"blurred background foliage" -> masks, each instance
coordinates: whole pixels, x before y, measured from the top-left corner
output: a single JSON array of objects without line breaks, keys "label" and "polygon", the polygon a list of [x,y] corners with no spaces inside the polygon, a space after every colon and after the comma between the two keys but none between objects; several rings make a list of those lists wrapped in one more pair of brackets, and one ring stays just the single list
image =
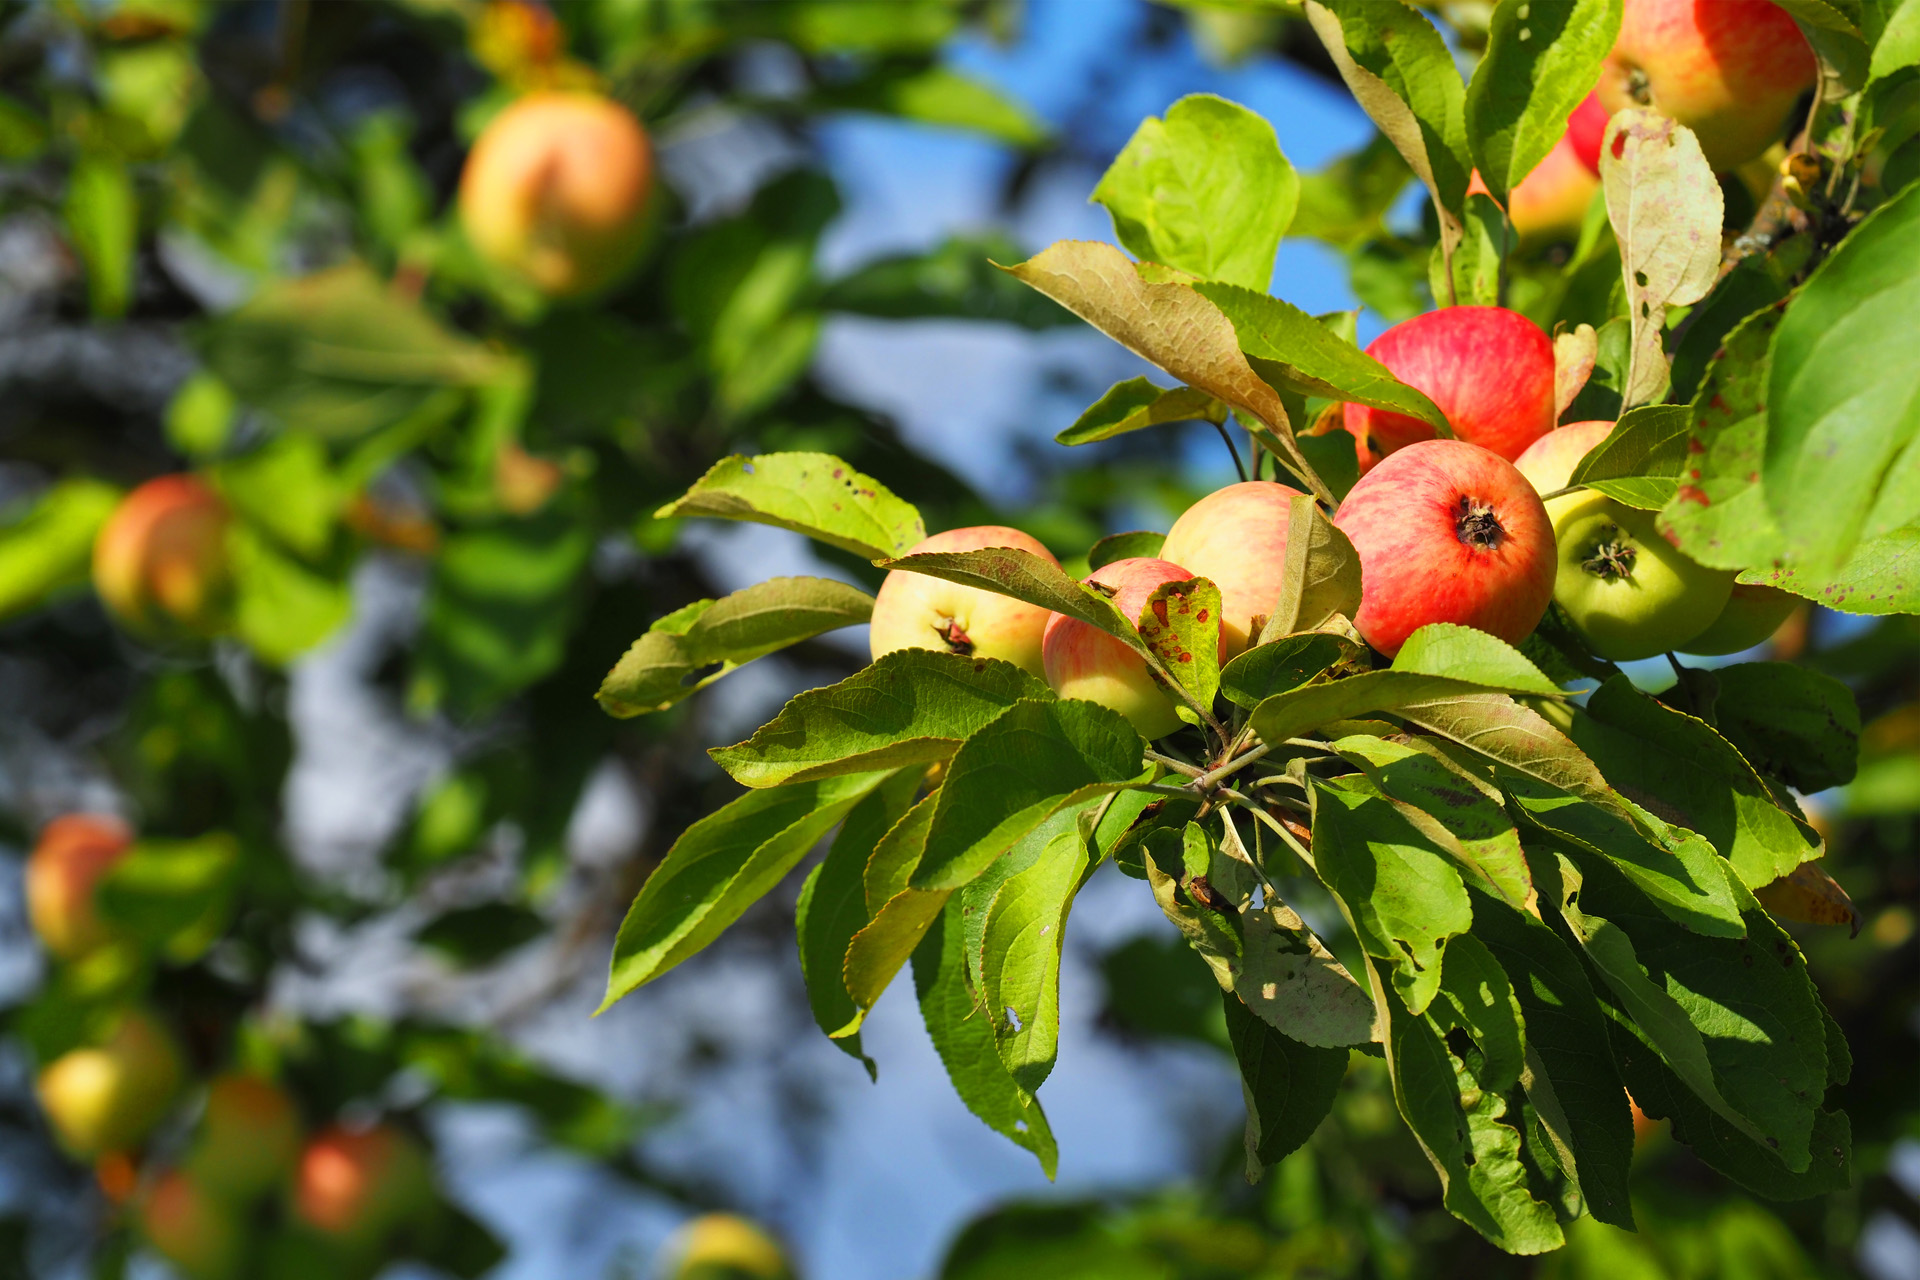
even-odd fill
[{"label": "blurred background foliage", "polygon": [[[702,965],[716,1018],[755,1022],[744,1042],[682,1002],[585,1024],[618,915],[676,834],[731,793],[703,752],[795,689],[850,673],[865,648],[816,640],[664,715],[615,722],[590,697],[609,665],[655,619],[803,554],[786,541],[717,539],[651,514],[729,452],[831,451],[918,504],[932,528],[1008,522],[1070,559],[1100,535],[1158,522],[1224,477],[1205,430],[1127,435],[1081,455],[1035,446],[1127,365],[1051,342],[1071,317],[987,265],[1025,257],[1060,188],[1083,194],[1138,120],[1184,90],[1263,75],[1329,111],[1331,68],[1288,5],[1005,0],[224,0],[7,0],[0,19],[0,833],[16,861],[61,813],[118,812],[138,833],[100,897],[119,941],[71,963],[44,962],[8,896],[0,1073],[0,1276],[152,1274],[138,1206],[193,1140],[197,1086],[138,1150],[79,1160],[62,1153],[32,1097],[34,1072],[145,1005],[178,1039],[194,1082],[239,1068],[278,1080],[310,1128],[382,1118],[436,1151],[441,1211],[352,1265],[458,1275],[667,1274],[653,1252],[669,1226],[697,1210],[742,1209],[800,1237],[798,1177],[831,1122],[808,1073],[863,1073],[829,1051],[796,1068],[781,1044],[808,1035],[785,903],[771,903]],[[1094,929],[1104,985],[1096,1032],[1135,1064],[1127,1115],[1162,1114],[1178,1139],[1115,1190],[1077,1176],[964,1222],[990,1189],[940,1209],[945,1277],[1481,1276],[1747,1278],[1920,1275],[1920,1094],[1914,1072],[1920,968],[1920,626],[1814,612],[1774,645],[1857,690],[1867,726],[1858,781],[1822,798],[1833,871],[1862,912],[1861,936],[1807,927],[1801,941],[1852,1047],[1856,1186],[1819,1202],[1756,1204],[1653,1130],[1642,1138],[1638,1237],[1583,1220],[1562,1253],[1534,1261],[1501,1256],[1442,1211],[1431,1171],[1396,1118],[1380,1062],[1359,1056],[1331,1121],[1259,1187],[1245,1184],[1220,1005],[1200,962],[1162,928]],[[453,205],[465,153],[484,124],[521,93],[558,87],[608,93],[646,122],[659,161],[637,265],[586,300],[551,302],[468,245]],[[125,490],[181,470],[197,473],[233,512],[231,621],[214,640],[129,634],[88,589],[93,536]],[[1291,280],[1361,305],[1361,336],[1426,306],[1432,238],[1391,148],[1363,141],[1306,176],[1293,235],[1319,242]],[[828,255],[822,245],[847,222],[828,126],[855,117],[992,144],[975,226]],[[837,361],[888,361],[887,325],[934,321],[989,326],[1046,355],[1008,391],[982,386],[917,433],[825,371],[823,333],[857,318]],[[461,1192],[477,1141],[460,1117],[512,1115],[519,1152],[565,1151],[626,1198],[577,1194],[571,1214],[644,1210],[593,1267]],[[1513,304],[1546,323],[1614,315],[1618,255],[1597,235],[1537,250],[1513,281]],[[268,1199],[251,1210],[246,1275],[348,1275]],[[769,1103],[715,1096],[736,1052],[775,1063]],[[1046,91],[1044,112],[968,66],[998,48]],[[937,1150],[866,1149],[881,1181],[929,1182]],[[1045,67],[1080,27],[1117,37],[1099,58],[1059,56],[1085,83],[1050,82]],[[968,414],[1015,392],[1018,433],[966,438]],[[675,1156],[674,1133],[691,1122],[733,1178]],[[919,1263],[843,1247],[862,1275],[913,1275]],[[1469,57],[1489,5],[1445,3]],[[676,1086],[637,1085],[623,1062],[667,1062]],[[829,570],[872,587],[871,565],[827,550]],[[732,1274],[776,1274],[755,1245]],[[1296,161],[1316,144],[1274,119]]]}]

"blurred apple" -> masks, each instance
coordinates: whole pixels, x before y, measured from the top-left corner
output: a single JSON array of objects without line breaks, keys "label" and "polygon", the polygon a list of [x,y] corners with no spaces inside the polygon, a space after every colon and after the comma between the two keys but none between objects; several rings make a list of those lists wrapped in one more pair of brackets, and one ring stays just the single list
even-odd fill
[{"label": "blurred apple", "polygon": [[299,1157],[302,1132],[300,1116],[291,1098],[275,1084],[256,1076],[235,1073],[216,1078],[209,1087],[199,1133],[189,1157],[189,1166],[198,1181],[220,1195],[233,1200],[247,1200],[270,1190],[289,1175]]},{"label": "blurred apple", "polygon": [[1680,651],[1693,655],[1716,656],[1741,652],[1767,642],[1804,602],[1802,598],[1769,586],[1734,582],[1727,602],[1718,617],[1702,632],[1680,646]]},{"label": "blurred apple", "polygon": [[361,1130],[335,1126],[316,1135],[301,1153],[295,1179],[293,1205],[295,1216],[321,1233],[349,1247],[370,1247],[427,1211],[432,1202],[432,1178],[428,1157],[414,1138],[390,1124],[381,1124]]},{"label": "blurred apple", "polygon": [[652,180],[652,150],[644,127],[624,105],[591,92],[539,92],[523,97],[494,117],[473,146],[461,178],[458,200],[461,220],[469,241],[483,257],[520,276],[551,297],[568,297],[594,292],[614,282],[633,262],[645,234],[644,210]]},{"label": "blurred apple", "polygon": [[661,1273],[670,1280],[791,1280],[793,1272],[783,1250],[773,1238],[753,1222],[733,1214],[709,1213],[691,1220],[675,1232],[663,1249],[671,1269]]},{"label": "blurred apple", "polygon": [[112,1034],[102,1044],[74,1049],[58,1057],[41,1071],[37,1083],[38,1098],[63,1146],[76,1156],[90,1157],[136,1144],[167,1112],[183,1081],[183,1064],[171,1036],[150,1014],[132,1009],[123,1015]]},{"label": "blurred apple", "polygon": [[140,1227],[149,1245],[190,1280],[231,1280],[239,1275],[244,1260],[245,1242],[242,1224],[233,1208],[192,1176],[176,1170],[163,1174],[148,1192],[140,1208]]},{"label": "blurred apple", "polygon": [[[1158,684],[1141,656],[1118,639],[1082,621],[1053,613],[1046,622],[1043,652],[1047,682],[1060,697],[1091,700],[1121,713],[1142,736],[1150,740],[1170,734],[1182,726],[1172,696]],[[1130,621],[1137,619],[1155,589],[1166,583],[1184,581],[1197,576],[1177,564],[1157,558],[1127,558],[1107,564],[1085,579],[1112,589],[1111,602]]]},{"label": "blurred apple", "polygon": [[228,626],[233,580],[227,537],[231,517],[223,500],[199,477],[185,473],[158,477],[134,489],[120,503],[101,530],[94,544],[93,574],[96,591],[108,608],[131,628],[150,633],[182,632],[204,636],[217,634]]},{"label": "blurred apple", "polygon": [[1254,622],[1271,614],[1279,600],[1285,572],[1291,497],[1301,496],[1300,491],[1275,482],[1251,481],[1227,486],[1195,502],[1174,523],[1161,550],[1161,557],[1213,581],[1222,592],[1222,654],[1224,659],[1242,652],[1254,638]]},{"label": "blurred apple", "polygon": [[[1041,643],[1049,612],[1045,609],[987,591],[904,570],[889,572],[876,596],[870,627],[871,654],[874,659],[901,649],[916,648],[1001,659],[1042,677]],[[906,554],[967,551],[1001,547],[1027,551],[1057,566],[1057,561],[1041,542],[1018,530],[1002,526],[974,526],[938,533],[911,547]]]},{"label": "blurred apple", "polygon": [[110,940],[109,930],[94,908],[95,884],[129,851],[133,833],[123,821],[111,815],[73,814],[56,818],[43,829],[25,867],[25,890],[29,919],[36,934],[51,953],[63,959],[76,959]]}]

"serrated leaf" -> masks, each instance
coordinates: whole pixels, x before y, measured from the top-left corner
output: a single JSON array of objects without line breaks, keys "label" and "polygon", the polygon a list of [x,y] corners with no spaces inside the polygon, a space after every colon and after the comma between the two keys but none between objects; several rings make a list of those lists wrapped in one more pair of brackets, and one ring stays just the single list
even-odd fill
[{"label": "serrated leaf", "polygon": [[922,856],[938,795],[937,790],[915,803],[879,840],[869,858],[862,877],[866,911],[870,919],[849,939],[841,966],[842,981],[856,1009],[844,1025],[828,1033],[835,1038],[851,1035],[912,955],[951,895],[951,890],[923,891],[911,888],[910,879]]},{"label": "serrated leaf", "polygon": [[1315,501],[1305,494],[1289,498],[1287,553],[1280,598],[1258,640],[1263,644],[1289,634],[1320,629],[1337,617],[1352,619],[1361,604],[1361,566],[1359,556],[1347,536],[1327,518]]},{"label": "serrated leaf", "polygon": [[1248,1179],[1256,1182],[1265,1170],[1301,1146],[1329,1113],[1347,1070],[1349,1052],[1344,1048],[1315,1048],[1297,1042],[1254,1015],[1232,993],[1222,993],[1228,1037],[1239,1069],[1246,1108],[1245,1147]]},{"label": "serrated leaf", "polygon": [[1719,184],[1692,131],[1648,108],[1630,107],[1615,115],[1603,139],[1600,164],[1606,207],[1619,245],[1632,335],[1629,369],[1623,392],[1623,409],[1659,400],[1669,383],[1669,365],[1664,349],[1666,308],[1702,299],[1716,282],[1725,205]]},{"label": "serrated leaf", "polygon": [[1252,110],[1208,93],[1182,97],[1169,108],[1164,120],[1148,115],[1096,186],[1090,200],[1108,208],[1118,241],[1138,258],[1173,267],[1205,279],[1227,281],[1264,291],[1271,282],[1275,253],[1298,202],[1299,181],[1270,124]]},{"label": "serrated leaf", "polygon": [[969,881],[1009,847],[1053,813],[1076,802],[1121,789],[1142,778],[1143,743],[1124,718],[1106,708],[1084,701],[1020,700],[969,738],[952,758],[933,813],[925,849],[909,883],[919,890],[955,889]]},{"label": "serrated leaf", "polygon": [[1043,682],[1009,662],[908,648],[887,654],[838,684],[801,693],[742,744],[710,750],[709,755],[739,783],[756,788],[949,759],[964,740],[1022,698],[1046,699],[1050,693]]},{"label": "serrated leaf", "polygon": [[1255,708],[1249,721],[1264,742],[1277,744],[1333,720],[1357,718],[1377,711],[1393,711],[1453,695],[1494,690],[1559,697],[1561,690],[1511,646],[1481,631],[1451,624],[1433,624],[1415,631],[1386,670],[1368,672],[1321,684],[1308,684],[1266,699]]},{"label": "serrated leaf", "polygon": [[1364,1044],[1377,1038],[1373,1000],[1292,909],[1273,899],[1265,907],[1240,914],[1240,951],[1220,957],[1240,1003],[1266,1023],[1301,1044],[1325,1049]]},{"label": "serrated leaf", "polygon": [[[1137,624],[1139,636],[1161,665],[1187,694],[1192,704],[1211,709],[1220,684],[1221,593],[1217,585],[1204,577],[1164,584],[1154,590],[1144,605]],[[1184,719],[1195,715],[1190,707],[1180,707]]]},{"label": "serrated leaf", "polygon": [[1377,794],[1317,783],[1313,787],[1312,848],[1317,875],[1344,904],[1366,954],[1390,963],[1393,985],[1411,1010],[1425,1011],[1440,987],[1443,953],[1448,940],[1466,932],[1473,918],[1461,877],[1448,858]]},{"label": "serrated leaf", "polygon": [[1761,481],[1763,495],[1797,566],[1813,575],[1834,574],[1861,540],[1888,536],[1920,521],[1920,374],[1900,340],[1916,323],[1914,298],[1920,287],[1920,189],[1909,188],[1870,215],[1842,241],[1799,290],[1774,335],[1766,398],[1767,423]]},{"label": "serrated leaf", "polygon": [[1116,383],[1071,425],[1054,436],[1056,443],[1067,445],[1088,444],[1161,424],[1200,420],[1218,423],[1224,422],[1227,408],[1213,397],[1192,387],[1162,389],[1143,376]]},{"label": "serrated leaf", "polygon": [[1598,79],[1604,59],[1613,46],[1621,24],[1621,0],[1576,0],[1572,3],[1496,5],[1489,21],[1486,50],[1466,90],[1464,109],[1466,141],[1478,171],[1496,201],[1506,204],[1509,192],[1538,165],[1566,133],[1568,118]]},{"label": "serrated leaf", "polygon": [[615,938],[604,1008],[698,952],[784,877],[849,810],[890,776],[890,771],[836,778],[777,789],[749,792],[692,825],[677,840],[640,889]]},{"label": "serrated leaf", "polygon": [[1251,710],[1265,699],[1298,687],[1336,665],[1365,663],[1364,647],[1343,635],[1311,633],[1288,636],[1250,649],[1234,659],[1221,671],[1221,690],[1235,705]]},{"label": "serrated leaf", "polygon": [[1588,486],[1628,505],[1645,510],[1658,510],[1674,496],[1685,461],[1692,416],[1685,405],[1647,405],[1626,411],[1606,437],[1578,462],[1567,484]]},{"label": "serrated leaf", "polygon": [[626,718],[664,710],[753,660],[828,631],[868,621],[874,598],[858,589],[830,579],[797,577],[769,579],[717,600],[700,600],[660,619],[627,650],[603,682],[595,698],[610,715]]},{"label": "serrated leaf", "polygon": [[1167,536],[1157,532],[1145,530],[1124,532],[1106,536],[1095,542],[1088,552],[1089,570],[1096,570],[1118,560],[1132,558],[1158,558]]},{"label": "serrated leaf", "polygon": [[1597,767],[1575,744],[1538,713],[1502,695],[1468,694],[1399,708],[1398,714],[1404,719],[1448,738],[1477,756],[1583,800],[1632,823],[1640,816],[1608,783]]},{"label": "serrated leaf", "polygon": [[1049,1180],[1055,1175],[1058,1157],[1057,1144],[1038,1101],[1011,1078],[1000,1059],[990,1024],[977,1004],[968,983],[964,943],[964,923],[954,902],[932,924],[913,956],[914,981],[922,1016],[934,1045],[961,1100],[984,1123],[1018,1145],[1034,1153]]},{"label": "serrated leaf", "polygon": [[925,539],[925,529],[917,509],[839,459],[827,454],[795,452],[747,457],[735,454],[719,461],[680,498],[656,511],[656,518],[698,515],[766,524],[788,529],[871,560],[894,556]]},{"label": "serrated leaf", "polygon": [[1720,733],[1757,767],[1807,794],[1848,783],[1856,776],[1861,728],[1858,707],[1850,690],[1830,676],[1791,663],[1741,663],[1715,670],[1721,690],[1715,713]]}]

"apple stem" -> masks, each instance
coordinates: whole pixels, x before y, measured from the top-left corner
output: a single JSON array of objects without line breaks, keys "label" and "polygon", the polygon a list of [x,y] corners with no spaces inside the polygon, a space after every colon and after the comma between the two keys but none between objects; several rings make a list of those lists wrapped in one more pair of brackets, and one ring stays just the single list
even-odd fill
[{"label": "apple stem", "polygon": [[1541,495],[1542,503],[1582,491],[1586,486],[1579,484],[1571,484]]},{"label": "apple stem", "polygon": [[1147,759],[1188,777],[1196,779],[1202,777],[1204,771],[1197,767],[1148,748],[1144,753]]},{"label": "apple stem", "polygon": [[1588,573],[1609,582],[1622,580],[1631,577],[1636,559],[1636,550],[1630,543],[1618,542],[1607,542],[1596,547],[1590,556],[1581,561],[1581,567]]}]

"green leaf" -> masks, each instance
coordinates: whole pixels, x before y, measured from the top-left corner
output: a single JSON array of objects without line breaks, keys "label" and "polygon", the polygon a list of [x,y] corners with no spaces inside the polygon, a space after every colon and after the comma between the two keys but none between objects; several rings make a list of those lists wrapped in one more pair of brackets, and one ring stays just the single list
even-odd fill
[{"label": "green leaf", "polygon": [[940,64],[906,69],[883,67],[854,80],[821,86],[812,97],[811,106],[824,111],[845,110],[897,116],[924,124],[969,130],[1026,149],[1045,141],[1046,128],[1024,105],[983,82]]},{"label": "green leaf", "polygon": [[355,437],[405,418],[442,387],[474,387],[501,376],[504,359],[443,327],[419,305],[396,293],[362,264],[350,263],[301,278],[272,281],[242,307],[215,320],[202,334],[201,345],[208,367],[244,401],[280,419],[287,427],[337,438]]},{"label": "green leaf", "polygon": [[1452,624],[1433,624],[1414,632],[1388,669],[1354,675],[1323,684],[1308,684],[1263,700],[1254,710],[1250,722],[1263,741],[1276,745],[1330,721],[1355,718],[1379,711],[1394,711],[1454,694],[1495,690],[1559,697],[1560,689],[1515,649],[1482,631]]},{"label": "green leaf", "polygon": [[229,506],[284,547],[310,562],[320,560],[330,546],[344,497],[335,479],[325,443],[312,435],[280,435],[248,453],[222,461],[211,468],[211,478]]},{"label": "green leaf", "polygon": [[1691,419],[1689,408],[1676,405],[1647,405],[1626,411],[1611,432],[1579,462],[1568,481],[1569,485],[1585,485],[1628,505],[1645,510],[1658,510],[1674,496],[1686,458]]},{"label": "green leaf", "polygon": [[1282,300],[1230,284],[1204,281],[1193,284],[1192,289],[1215,304],[1232,324],[1240,348],[1252,361],[1254,370],[1269,383],[1299,394],[1360,403],[1412,416],[1450,434],[1444,414],[1426,395],[1398,380],[1386,367],[1307,313]]},{"label": "green leaf", "polygon": [[[1136,628],[1142,641],[1196,707],[1211,708],[1220,685],[1221,594],[1219,588],[1207,578],[1165,583],[1152,592],[1141,611]],[[1198,723],[1198,717],[1190,705],[1176,708],[1189,723]]]},{"label": "green leaf", "polygon": [[956,889],[973,878],[1010,846],[1054,812],[1073,803],[1122,788],[1141,777],[1143,743],[1118,713],[1090,702],[1022,699],[971,736],[952,758],[933,813],[924,853],[909,882],[920,890]]},{"label": "green leaf", "polygon": [[102,918],[116,929],[160,951],[177,963],[195,959],[214,943],[225,930],[242,869],[241,850],[235,838],[221,831],[190,839],[142,838],[100,878],[93,894]]},{"label": "green leaf", "polygon": [[1057,1168],[1058,1148],[1038,1101],[1009,1075],[999,1056],[991,1025],[978,1006],[968,983],[964,942],[965,922],[955,902],[934,921],[913,955],[914,982],[926,1028],[962,1102],[988,1126],[1036,1155],[1046,1176],[1051,1180]]},{"label": "green leaf", "polygon": [[1774,335],[1765,403],[1767,419],[1761,489],[1795,562],[1807,573],[1835,573],[1861,540],[1888,536],[1920,521],[1920,376],[1899,338],[1916,323],[1914,297],[1920,289],[1920,192],[1910,188],[1878,209],[1849,234],[1800,289]]},{"label": "green leaf", "polygon": [[1568,118],[1599,78],[1602,65],[1618,34],[1621,21],[1621,0],[1577,0],[1573,3],[1495,6],[1489,23],[1486,50],[1465,93],[1464,114],[1467,143],[1479,173],[1495,199],[1505,205],[1510,191],[1541,162],[1566,132]]},{"label": "green leaf", "polygon": [[[769,579],[717,600],[700,600],[660,619],[628,649],[602,683],[596,699],[608,714],[623,718],[664,710],[751,661],[817,635],[868,621],[873,598],[857,589],[830,579],[798,577]],[[721,750],[736,753],[753,744]]]},{"label": "green leaf", "polygon": [[[859,1009],[846,987],[843,968],[850,941],[869,921],[864,882],[868,861],[882,838],[909,808],[920,779],[910,771],[904,771],[885,782],[849,811],[825,858],[808,874],[796,908],[796,932],[803,977],[816,1024],[830,1036],[856,1018]],[[834,1041],[843,1051],[865,1064],[871,1078],[876,1076],[875,1064],[863,1054],[857,1032]]]},{"label": "green leaf", "polygon": [[1298,201],[1299,180],[1267,121],[1247,108],[1210,94],[1194,94],[1173,103],[1164,120],[1148,115],[1097,185],[1090,199],[1108,208],[1119,242],[1139,258],[1181,270],[1204,279],[1227,281],[1264,292],[1271,281],[1275,254]]},{"label": "green leaf", "polygon": [[1583,800],[1632,824],[1640,821],[1640,813],[1611,787],[1594,763],[1568,738],[1536,712],[1501,695],[1467,694],[1399,708],[1400,717],[1458,743],[1474,755]]},{"label": "green leaf", "polygon": [[1231,661],[1221,672],[1221,691],[1235,705],[1251,710],[1263,700],[1293,689],[1341,664],[1364,664],[1364,648],[1348,638],[1333,633],[1309,633],[1293,635],[1249,649]]},{"label": "green leaf", "polygon": [[1851,782],[1857,769],[1861,728],[1859,710],[1851,691],[1834,678],[1794,664],[1768,662],[1734,664],[1714,671],[1721,689],[1716,711],[1719,731],[1755,766],[1807,794]]},{"label": "green leaf", "polygon": [[1314,1048],[1295,1041],[1255,1015],[1230,993],[1222,993],[1228,1036],[1239,1068],[1246,1107],[1245,1143],[1248,1178],[1257,1181],[1267,1167],[1277,1163],[1305,1143],[1331,1109],[1347,1070],[1349,1051],[1344,1048]]},{"label": "green leaf", "polygon": [[1022,253],[1018,244],[1004,235],[989,233],[951,238],[927,252],[878,258],[824,286],[820,299],[821,309],[890,319],[953,318],[1011,323],[1030,330],[1043,330],[1076,323],[1075,317],[1057,304],[1024,287],[993,266],[993,262],[1014,260]]},{"label": "green leaf", "polygon": [[463,967],[475,967],[491,963],[511,951],[549,932],[549,921],[523,905],[492,900],[443,912],[419,929],[414,936],[416,943]]},{"label": "green leaf", "polygon": [[1342,787],[1318,784],[1313,787],[1313,850],[1316,874],[1345,905],[1366,954],[1391,963],[1393,984],[1411,1010],[1424,1011],[1440,989],[1443,953],[1448,940],[1466,932],[1473,920],[1462,878],[1451,862],[1382,798]]},{"label": "green leaf", "polygon": [[85,477],[59,481],[29,501],[5,513],[10,518],[0,526],[0,620],[36,609],[61,591],[89,581],[94,538],[122,497],[115,487]]},{"label": "green leaf", "polygon": [[1470,933],[1453,940],[1435,1000],[1426,1014],[1443,1035],[1456,1029],[1468,1035],[1483,1058],[1475,1070],[1476,1080],[1482,1088],[1504,1093],[1520,1082],[1524,1066],[1525,1031],[1521,1006],[1509,977],[1486,946]]},{"label": "green leaf", "polygon": [[1724,203],[1718,182],[1692,131],[1648,108],[1629,107],[1608,126],[1601,153],[1601,176],[1608,212],[1620,250],[1631,330],[1630,364],[1623,392],[1623,409],[1662,399],[1671,377],[1663,342],[1667,307],[1697,303],[1715,284],[1720,261]]},{"label": "green leaf", "polygon": [[1118,560],[1132,558],[1158,558],[1167,535],[1152,531],[1130,531],[1106,536],[1095,542],[1088,553],[1089,570],[1093,571]]},{"label": "green leaf", "polygon": [[697,515],[767,524],[788,529],[866,558],[878,560],[900,554],[927,536],[917,509],[831,454],[794,452],[746,457],[734,454],[716,463],[685,495],[655,512],[656,518]]},{"label": "green leaf", "polygon": [[1869,82],[1881,80],[1899,71],[1920,64],[1920,5],[1911,0],[1897,0],[1896,4],[1885,5],[1886,14],[1885,23],[1872,50],[1869,72]]},{"label": "green leaf", "polygon": [[966,739],[1020,699],[1047,699],[1050,695],[1045,683],[1007,662],[915,649],[890,652],[837,685],[802,692],[746,742],[708,752],[736,780],[749,787],[769,787],[851,773],[947,760]]},{"label": "green leaf", "polygon": [[866,911],[872,918],[850,938],[842,965],[842,978],[856,1010],[846,1023],[828,1034],[838,1037],[853,1033],[914,951],[951,896],[951,889],[925,891],[911,888],[910,879],[921,858],[938,798],[938,790],[915,803],[880,839],[868,861],[863,878]]},{"label": "green leaf", "polygon": [[64,214],[67,231],[85,268],[89,304],[93,315],[105,321],[122,317],[132,299],[139,232],[139,206],[131,175],[119,157],[90,151],[81,156],[68,175]]},{"label": "green leaf", "polygon": [[1385,233],[1384,219],[1413,174],[1388,137],[1377,132],[1364,147],[1335,159],[1323,169],[1302,176],[1299,205],[1289,233],[1296,237],[1311,237],[1342,248],[1354,246]]},{"label": "green leaf", "polygon": [[1092,867],[1092,852],[1078,812],[1056,815],[1068,821],[1048,824],[1054,830],[1029,863],[1008,876],[969,920],[980,919],[981,943],[977,953],[969,938],[968,955],[981,957],[979,990],[1003,1065],[1016,1083],[1031,1093],[1049,1076],[1057,1056],[1059,1032],[1059,974],[1064,931],[1073,898]]},{"label": "green leaf", "polygon": [[1309,495],[1290,497],[1286,556],[1281,595],[1259,637],[1260,644],[1299,632],[1318,630],[1341,618],[1350,619],[1357,614],[1361,601],[1361,566],[1359,556],[1344,532],[1334,526]]},{"label": "green leaf", "polygon": [[601,1010],[698,952],[784,877],[846,813],[892,775],[881,771],[748,793],[688,827],[645,881],[623,921],[614,944],[607,991]]},{"label": "green leaf", "polygon": [[1378,1038],[1374,1030],[1375,1012],[1371,998],[1292,909],[1272,898],[1264,908],[1242,913],[1237,951],[1214,949],[1242,1006],[1293,1041],[1316,1048],[1336,1048],[1364,1044]]},{"label": "green leaf", "polygon": [[1115,384],[1070,426],[1055,435],[1056,444],[1073,445],[1092,443],[1161,424],[1201,420],[1217,423],[1225,422],[1227,408],[1212,396],[1188,386],[1165,390],[1141,376]]},{"label": "green leaf", "polygon": [[347,582],[318,571],[283,552],[248,523],[239,522],[231,530],[228,544],[235,577],[235,632],[258,657],[273,665],[285,665],[320,643],[346,622],[352,611],[352,596]]},{"label": "green leaf", "polygon": [[1632,1230],[1634,1223],[1627,1182],[1635,1137],[1623,1087],[1608,1045],[1608,1024],[1580,962],[1553,930],[1529,913],[1472,891],[1475,939],[1484,944],[1508,976],[1524,1017],[1528,1069],[1522,1078],[1528,1097],[1541,1117],[1560,1167],[1578,1186],[1588,1210],[1601,1221]]}]

